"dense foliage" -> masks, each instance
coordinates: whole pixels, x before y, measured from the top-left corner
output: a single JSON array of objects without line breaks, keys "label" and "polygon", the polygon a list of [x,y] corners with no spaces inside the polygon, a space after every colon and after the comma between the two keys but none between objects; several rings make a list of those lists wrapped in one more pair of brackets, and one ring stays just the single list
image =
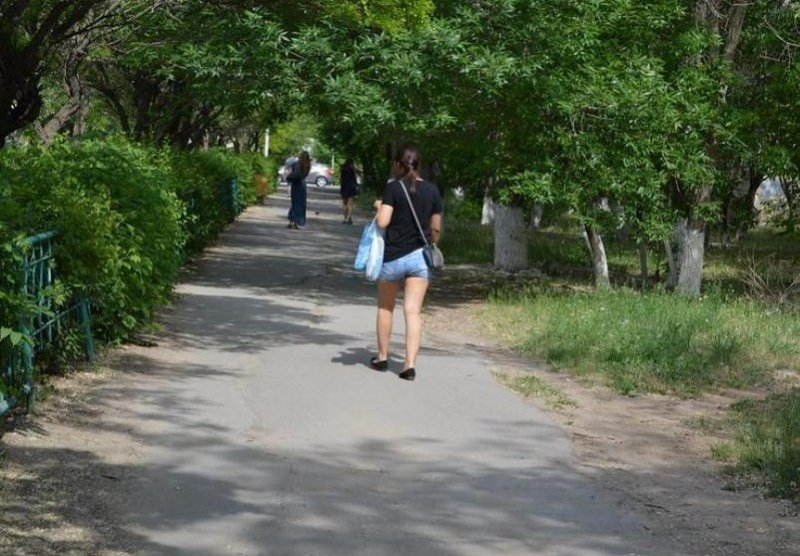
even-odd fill
[{"label": "dense foliage", "polygon": [[100,141],[86,141],[76,146],[61,142],[49,148],[7,149],[0,151],[0,219],[5,226],[0,263],[5,281],[0,305],[0,314],[3,323],[13,323],[25,304],[15,292],[19,290],[19,268],[14,256],[15,239],[49,230],[58,232],[56,273],[64,288],[59,294],[62,298],[87,297],[93,302],[95,333],[104,340],[122,339],[151,318],[154,310],[168,300],[175,277],[186,255],[198,250],[212,241],[234,215],[231,204],[226,201],[232,179],[239,180],[239,206],[254,201],[253,177],[257,173],[273,171],[248,157],[241,157],[222,151],[176,153],[139,146],[118,138]]},{"label": "dense foliage", "polygon": [[[567,260],[592,270],[597,287],[610,288],[617,249],[636,249],[642,288],[650,284],[698,297],[707,268],[710,234],[733,246],[757,225],[756,195],[765,178],[777,179],[786,199],[780,222],[790,232],[800,221],[800,3],[793,0],[734,1],[730,0],[469,0],[310,0],[306,2],[265,2],[257,0],[0,1],[0,145],[13,144],[0,152],[0,324],[0,346],[26,341],[11,324],[30,302],[18,294],[16,242],[28,234],[55,227],[60,232],[58,271],[66,286],[52,296],[88,295],[95,305],[98,331],[105,340],[126,337],[165,301],[182,258],[203,248],[253,195],[252,174],[276,175],[255,152],[267,127],[276,130],[274,148],[283,157],[303,145],[310,128],[340,157],[357,157],[367,188],[384,184],[391,148],[410,138],[422,144],[428,174],[445,190],[459,189],[467,201],[450,205],[458,234],[451,260],[489,262],[511,238],[530,243],[517,251],[548,272]],[[713,384],[748,380],[725,372],[753,343],[768,345],[766,337],[749,337],[734,325],[743,316],[773,328],[780,318],[748,313],[750,305],[674,300],[667,294],[640,299],[626,292],[619,297],[543,297],[536,300],[540,327],[531,333],[552,362],[580,370],[592,362],[619,390],[696,391]],[[494,233],[477,225],[480,203],[484,196],[501,205],[497,218],[513,222],[513,233]],[[571,227],[546,241],[523,227],[537,214]],[[224,188],[236,177],[241,191],[237,206]],[[635,319],[638,336],[625,333]]]},{"label": "dense foliage", "polygon": [[353,36],[347,29],[311,27],[298,34],[291,44],[307,74],[327,77],[305,97],[322,117],[329,135],[361,157],[368,180],[381,184],[385,146],[415,137],[432,159],[432,171],[440,184],[486,191],[502,203],[529,209],[535,203],[553,211],[572,210],[592,237],[624,228],[635,235],[640,244],[661,247],[666,239],[673,243],[674,273],[671,284],[687,294],[699,294],[706,234],[715,226],[730,234],[753,225],[752,197],[765,176],[781,175],[787,194],[793,193],[798,134],[793,133],[799,89],[789,86],[797,70],[798,6],[793,2],[736,3],[655,1],[644,5],[629,0],[537,2],[504,0],[491,2],[441,3],[430,23],[393,34],[369,33]]}]

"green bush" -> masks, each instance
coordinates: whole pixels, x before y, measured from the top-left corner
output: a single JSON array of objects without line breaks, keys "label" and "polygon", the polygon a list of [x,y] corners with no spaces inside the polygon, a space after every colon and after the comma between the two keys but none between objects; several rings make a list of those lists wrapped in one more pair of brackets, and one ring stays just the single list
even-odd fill
[{"label": "green bush", "polygon": [[8,188],[0,206],[0,214],[18,215],[12,222],[14,234],[29,235],[52,229],[59,233],[56,257],[56,271],[69,296],[90,297],[95,311],[95,328],[100,337],[111,339],[123,337],[140,323],[150,318],[155,307],[166,300],[180,264],[184,235],[179,224],[184,209],[176,197],[168,159],[163,153],[135,146],[123,140],[90,141],[77,146],[61,143],[50,148],[4,149],[0,154],[0,179]]},{"label": "green bush", "polygon": [[[237,155],[225,149],[213,149],[205,151],[187,151],[174,153],[171,158],[172,171],[177,188],[176,193],[186,206],[186,213],[182,224],[187,233],[187,248],[189,254],[197,253],[214,240],[227,224],[233,220],[238,212],[246,206],[253,204],[256,199],[254,179],[255,175],[264,171],[270,172],[271,162],[260,162],[265,160],[259,155]],[[238,197],[235,208],[230,201],[230,185],[234,179],[237,183]]]},{"label": "green bush", "polygon": [[471,222],[480,223],[482,216],[482,200],[466,198],[458,198],[454,193],[449,193],[446,197],[446,210],[445,214],[448,219],[455,222]]},{"label": "green bush", "polygon": [[[16,318],[29,309],[27,301],[18,293],[20,276],[14,246],[20,238],[48,230],[57,230],[56,272],[64,290],[63,297],[87,297],[92,301],[94,334],[104,341],[120,340],[151,319],[156,308],[167,301],[181,264],[186,256],[207,246],[244,205],[256,199],[253,178],[257,165],[254,158],[238,156],[227,151],[175,152],[140,146],[121,138],[87,141],[80,144],[59,143],[49,148],[7,148],[0,151],[0,318],[4,328],[16,328]],[[227,197],[232,179],[239,181],[239,198],[235,207]],[[8,350],[9,337],[0,340],[0,349]]]},{"label": "green bush", "polygon": [[[260,154],[256,153],[246,153],[239,156],[243,161],[249,164],[253,177],[262,176],[267,180],[268,188],[268,192],[272,192],[276,191],[278,187],[277,172],[278,167],[274,158],[266,158]],[[248,183],[253,184],[253,179],[250,179]],[[255,191],[253,188],[253,198],[255,198]],[[251,204],[250,202],[245,204]]]}]

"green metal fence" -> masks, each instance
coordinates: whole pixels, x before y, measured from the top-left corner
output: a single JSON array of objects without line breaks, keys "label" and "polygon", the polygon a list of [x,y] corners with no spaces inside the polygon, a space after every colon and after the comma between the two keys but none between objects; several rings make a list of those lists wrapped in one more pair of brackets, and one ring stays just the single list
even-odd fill
[{"label": "green metal fence", "polygon": [[[36,353],[54,342],[62,331],[68,319],[72,318],[78,322],[83,339],[87,360],[93,360],[94,350],[90,324],[90,307],[87,300],[79,300],[64,307],[55,307],[49,290],[54,284],[54,250],[57,234],[51,231],[24,239],[20,248],[22,263],[23,292],[37,307],[32,316],[20,317],[17,328],[30,340],[21,343],[14,348],[0,353],[0,383],[5,386],[6,394],[0,388],[0,417],[22,402],[30,409],[34,394],[34,362]],[[239,182],[235,178],[222,183],[219,193],[219,201],[228,220],[232,222],[244,207],[240,199]],[[192,193],[184,200],[191,214],[198,200],[196,193]]]},{"label": "green metal fence", "polygon": [[31,315],[19,317],[17,326],[27,339],[6,353],[0,363],[0,379],[8,392],[5,396],[0,391],[0,416],[22,403],[29,409],[32,403],[34,392],[34,363],[36,352],[52,344],[62,332],[71,317],[77,322],[83,339],[86,358],[91,361],[95,355],[91,331],[89,302],[84,299],[59,307],[55,306],[50,291],[55,282],[54,271],[54,248],[57,234],[51,231],[26,238],[19,247],[22,263],[22,293],[30,299],[35,309]]},{"label": "green metal fence", "polygon": [[228,222],[233,222],[237,216],[241,213],[243,207],[242,206],[239,197],[239,183],[237,178],[232,178],[230,181],[226,182],[222,190],[220,202],[227,216]]}]

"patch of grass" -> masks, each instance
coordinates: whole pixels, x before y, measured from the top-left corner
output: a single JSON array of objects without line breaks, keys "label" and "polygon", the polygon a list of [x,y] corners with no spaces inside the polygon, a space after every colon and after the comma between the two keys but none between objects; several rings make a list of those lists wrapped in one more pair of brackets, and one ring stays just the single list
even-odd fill
[{"label": "patch of grass", "polygon": [[513,376],[503,373],[494,373],[495,377],[503,384],[510,389],[526,397],[535,397],[543,400],[546,405],[553,409],[558,410],[568,407],[577,407],[577,403],[564,393],[556,388],[546,383],[538,377],[532,375],[518,376]]},{"label": "patch of grass", "polygon": [[704,416],[696,417],[683,419],[682,424],[688,428],[704,434],[714,434],[719,432],[724,428],[724,424],[720,420]]},{"label": "patch of grass", "polygon": [[642,392],[670,393],[688,397],[719,386],[739,388],[768,381],[772,370],[780,368],[800,369],[800,314],[772,310],[758,303],[742,299],[726,300],[716,295],[694,300],[657,292],[643,294],[624,289],[607,293],[564,292],[537,285],[510,292],[495,293],[482,316],[489,332],[520,351],[578,375],[600,377],[612,388],[623,394]]},{"label": "patch of grass", "polygon": [[711,454],[714,459],[721,462],[730,462],[733,458],[733,448],[730,442],[719,442],[721,443],[716,443],[711,446]]},{"label": "patch of grass", "polygon": [[800,499],[800,388],[795,388],[790,391],[770,396],[763,400],[749,400],[738,402],[732,406],[730,422],[732,440],[716,448],[713,454],[718,460],[732,462],[734,471],[746,474],[756,473],[766,478],[768,488],[772,494]]},{"label": "patch of grass", "polygon": [[493,262],[494,239],[492,227],[488,226],[483,226],[479,222],[466,221],[458,219],[445,221],[443,234],[439,245],[445,256],[446,264],[489,264]]},{"label": "patch of grass", "polygon": [[547,272],[560,273],[566,268],[591,269],[591,260],[580,235],[553,231],[544,230],[531,232],[528,249],[529,261],[532,266],[543,270]]},{"label": "patch of grass", "polygon": [[35,390],[35,394],[36,404],[40,404],[45,402],[51,398],[56,392],[56,390],[52,383],[45,381],[41,382]]}]

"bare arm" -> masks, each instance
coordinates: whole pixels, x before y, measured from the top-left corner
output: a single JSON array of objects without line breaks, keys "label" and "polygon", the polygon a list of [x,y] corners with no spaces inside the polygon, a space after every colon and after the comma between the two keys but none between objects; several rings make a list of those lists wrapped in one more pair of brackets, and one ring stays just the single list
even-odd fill
[{"label": "bare arm", "polygon": [[380,201],[376,201],[374,205],[377,211],[376,219],[376,223],[379,228],[383,229],[387,228],[391,220],[393,212],[393,207],[390,205],[385,205]]},{"label": "bare arm", "polygon": [[438,243],[440,239],[441,235],[442,215],[441,213],[437,214],[433,214],[431,217],[430,227],[431,231],[431,235],[433,243]]}]

